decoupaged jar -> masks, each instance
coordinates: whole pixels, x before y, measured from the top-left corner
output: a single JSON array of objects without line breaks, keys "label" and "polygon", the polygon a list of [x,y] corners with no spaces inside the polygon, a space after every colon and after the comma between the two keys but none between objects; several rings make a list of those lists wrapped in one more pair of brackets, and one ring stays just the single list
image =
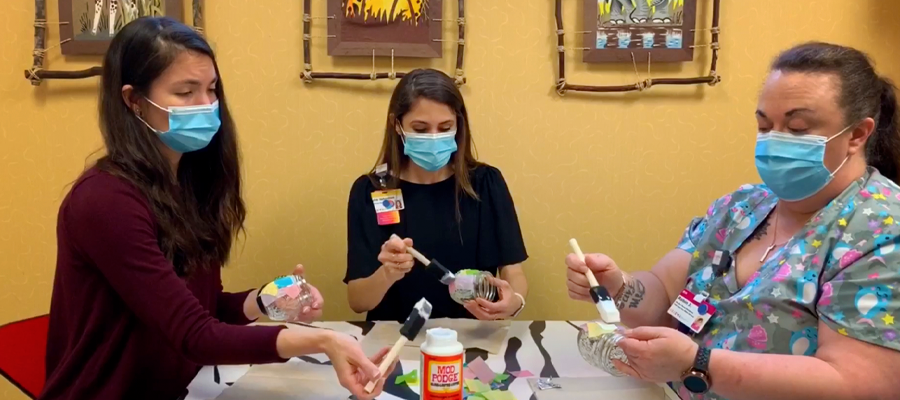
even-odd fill
[{"label": "decoupaged jar", "polygon": [[614,367],[612,360],[618,360],[625,363],[628,363],[627,357],[622,349],[617,344],[625,337],[615,330],[606,329],[594,327],[600,331],[595,331],[592,335],[592,329],[585,328],[579,330],[577,337],[577,345],[579,352],[583,359],[591,365],[600,369],[615,377],[622,377],[626,375]]},{"label": "decoupaged jar", "polygon": [[449,291],[452,299],[460,304],[479,298],[492,302],[497,299],[497,288],[490,283],[488,279],[493,276],[490,272],[471,269],[464,269],[457,272],[454,281],[449,284]]},{"label": "decoupaged jar", "polygon": [[280,277],[262,287],[257,297],[257,302],[260,310],[268,316],[272,321],[291,321],[296,319],[301,314],[303,309],[311,306],[315,299],[306,280],[302,276],[294,275],[290,275]]}]

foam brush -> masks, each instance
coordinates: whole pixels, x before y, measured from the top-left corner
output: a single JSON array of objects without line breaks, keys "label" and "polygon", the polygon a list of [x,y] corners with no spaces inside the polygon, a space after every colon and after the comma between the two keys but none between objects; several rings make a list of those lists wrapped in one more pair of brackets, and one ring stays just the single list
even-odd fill
[{"label": "foam brush", "polygon": [[[414,340],[430,317],[432,310],[432,305],[424,297],[417,302],[404,323],[400,329],[400,336],[378,367],[383,377],[390,365],[394,363],[403,347],[408,342]],[[375,389],[376,382],[369,382],[365,388],[366,392],[370,393]]]},{"label": "foam brush", "polygon": [[[592,272],[589,270],[584,274],[589,282],[591,287],[590,291],[591,297],[597,308],[604,323],[611,324],[615,324],[620,322],[620,314],[614,302],[607,289],[599,284]],[[584,263],[585,257],[576,240],[574,238],[569,241],[570,247],[580,260]]]},{"label": "foam brush", "polygon": [[[429,259],[415,249],[407,245],[406,251],[425,266],[427,271],[431,272],[435,277],[439,279],[441,283],[448,285],[454,281],[456,277],[455,274],[441,264],[441,263],[434,259]],[[400,238],[397,236],[392,234],[392,238]]]}]

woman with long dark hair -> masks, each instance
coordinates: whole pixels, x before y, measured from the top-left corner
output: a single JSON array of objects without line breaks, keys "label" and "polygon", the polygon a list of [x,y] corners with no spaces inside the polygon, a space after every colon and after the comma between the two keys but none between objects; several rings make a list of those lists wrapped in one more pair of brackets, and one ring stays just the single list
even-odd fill
[{"label": "woman with long dark hair", "polygon": [[[356,312],[368,312],[367,320],[402,320],[416,301],[424,296],[435,306],[432,317],[469,318],[488,320],[513,318],[524,308],[527,285],[521,264],[527,256],[513,201],[506,183],[498,169],[476,160],[467,111],[461,94],[451,78],[437,70],[421,69],[413,71],[400,80],[391,97],[382,146],[375,169],[355,181],[351,190],[348,207],[348,264],[345,278],[350,306]],[[459,305],[452,300],[447,286],[422,268],[414,268],[413,258],[406,250],[414,242],[417,250],[439,261],[452,272],[468,269],[487,271],[498,277],[489,279],[499,292],[496,301],[478,299]]]},{"label": "woman with long dark hair", "polygon": [[[47,382],[40,399],[174,399],[182,393],[202,365],[273,363],[308,353],[324,353],[330,358],[342,385],[361,398],[377,396],[382,383],[376,364],[386,351],[369,360],[351,337],[327,330],[296,330],[278,326],[242,326],[262,316],[255,290],[239,293],[223,293],[219,269],[227,263],[234,240],[243,227],[245,210],[241,195],[240,163],[235,126],[231,117],[215,57],[208,43],[192,29],[169,18],[141,18],[126,25],[113,39],[104,60],[100,101],[100,124],[107,154],[77,180],[60,207],[58,218],[58,258],[52,297],[47,355]],[[311,320],[321,314],[322,297],[313,289],[315,300],[300,319]],[[362,387],[371,379],[379,380],[379,390],[368,396]]]}]

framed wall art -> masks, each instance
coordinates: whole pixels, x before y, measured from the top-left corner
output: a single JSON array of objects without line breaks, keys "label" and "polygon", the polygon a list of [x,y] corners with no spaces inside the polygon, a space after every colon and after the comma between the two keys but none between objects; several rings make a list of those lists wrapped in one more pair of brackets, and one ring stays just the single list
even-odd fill
[{"label": "framed wall art", "polygon": [[635,61],[639,62],[647,60],[650,53],[654,62],[683,62],[692,61],[697,7],[696,0],[582,0],[584,9],[583,13],[585,32],[583,61],[589,63],[624,62],[632,62],[632,54]]},{"label": "framed wall art", "polygon": [[[45,57],[48,51],[59,46],[63,55],[101,55],[105,53],[110,40],[126,23],[143,16],[167,16],[184,21],[184,0],[58,0],[60,21],[47,21],[47,0],[34,0],[35,9],[33,62],[31,67],[23,72],[33,86],[39,86],[44,79],[82,79],[101,75],[102,66],[96,66],[81,70],[63,71],[45,69]],[[191,0],[192,25],[195,30],[202,33],[202,0]],[[58,27],[61,40],[57,43],[47,43],[47,31],[52,27]]]},{"label": "framed wall art", "polygon": [[[402,78],[407,73],[393,70],[395,57],[442,58],[442,42],[455,43],[456,51],[455,73],[448,72],[454,79],[457,87],[467,83],[464,71],[465,29],[465,0],[451,0],[458,12],[455,18],[442,16],[443,0],[326,0],[328,15],[315,17],[311,12],[313,0],[303,0],[303,54],[304,66],[300,76],[304,83],[312,83],[316,80],[391,80]],[[364,56],[372,58],[372,70],[367,72],[322,72],[313,70],[312,51],[313,41],[312,28],[315,21],[326,20],[328,32],[328,55],[333,57],[348,56]],[[391,57],[391,68],[389,72],[378,72],[375,67],[376,57]],[[457,26],[457,34],[455,38],[442,39],[444,24]]]},{"label": "framed wall art", "polygon": [[[585,35],[584,45],[574,49],[565,45],[565,33],[562,12],[562,0],[555,0],[555,10],[558,62],[556,90],[561,97],[570,91],[604,93],[642,91],[661,85],[694,85],[705,84],[713,86],[722,81],[717,72],[720,33],[719,20],[721,0],[709,0],[712,16],[710,26],[706,28],[696,27],[697,0],[583,0],[585,30],[568,33]],[[646,63],[648,72],[646,80],[639,77],[635,83],[616,85],[583,85],[570,83],[566,77],[566,50],[584,51],[583,62],[589,63],[612,62],[627,62],[638,74],[638,65]],[[710,48],[711,58],[708,75],[695,77],[650,77],[651,62],[674,62],[691,61],[696,48]],[[709,36],[709,42],[695,45],[693,38]]]},{"label": "framed wall art", "polygon": [[63,43],[61,47],[63,55],[101,55],[105,53],[111,39],[124,25],[133,20],[145,16],[168,16],[184,22],[184,5],[182,0],[58,0],[60,20],[70,22],[60,26],[60,36]]},{"label": "framed wall art", "polygon": [[328,56],[372,56],[373,49],[376,56],[442,58],[442,0],[327,0],[328,14],[335,16],[330,21],[328,31]]}]

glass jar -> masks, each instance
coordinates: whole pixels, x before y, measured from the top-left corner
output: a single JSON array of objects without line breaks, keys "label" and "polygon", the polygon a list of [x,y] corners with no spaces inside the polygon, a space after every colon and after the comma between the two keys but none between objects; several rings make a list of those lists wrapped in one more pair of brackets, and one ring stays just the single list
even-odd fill
[{"label": "glass jar", "polygon": [[273,321],[289,321],[297,319],[305,307],[310,307],[314,301],[314,297],[307,282],[302,276],[292,275],[280,277],[262,287],[258,295],[258,304],[263,312]]},{"label": "glass jar", "polygon": [[594,337],[590,336],[587,329],[579,329],[577,337],[577,345],[579,352],[583,359],[591,365],[600,369],[616,377],[623,377],[625,374],[616,369],[612,360],[618,360],[625,363],[629,362],[628,361],[624,351],[616,344],[625,337],[616,331],[603,333]]},{"label": "glass jar", "polygon": [[492,302],[496,301],[497,297],[497,288],[491,284],[487,278],[494,277],[490,272],[471,269],[466,269],[457,271],[455,280],[449,284],[449,292],[454,301],[460,304],[479,298]]}]

